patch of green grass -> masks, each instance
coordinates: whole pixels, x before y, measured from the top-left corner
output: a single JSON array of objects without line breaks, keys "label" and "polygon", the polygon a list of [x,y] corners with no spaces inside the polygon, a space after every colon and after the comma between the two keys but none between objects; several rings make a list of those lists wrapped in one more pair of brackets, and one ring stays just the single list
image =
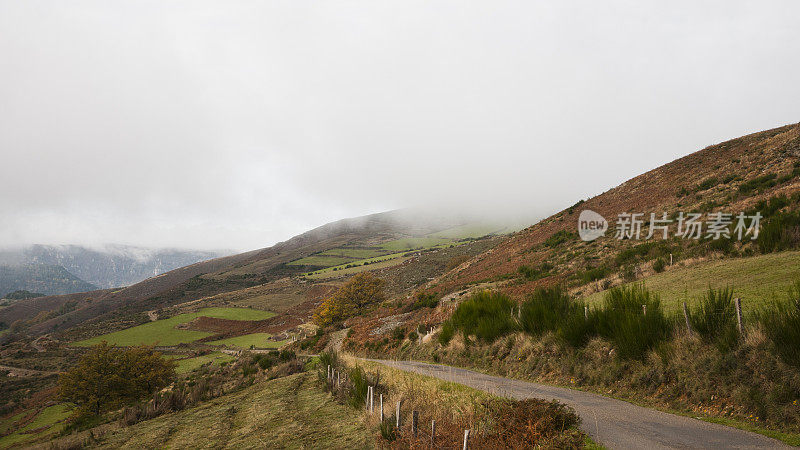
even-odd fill
[{"label": "patch of green grass", "polygon": [[20,413],[2,420],[0,420],[0,434],[6,433],[14,424],[16,422],[23,417],[26,413],[24,411]]},{"label": "patch of green grass", "polygon": [[103,436],[100,445],[111,448],[194,448],[199,445],[210,448],[225,447],[236,448],[374,448],[374,439],[370,432],[363,424],[361,415],[353,413],[348,406],[339,404],[332,396],[319,388],[315,373],[301,373],[255,385],[178,412],[162,416],[111,432]]},{"label": "patch of green grass", "polygon": [[421,237],[417,238],[407,238],[394,240],[384,243],[381,247],[387,250],[394,251],[407,251],[451,243],[453,241],[447,238],[431,237]]},{"label": "patch of green grass", "polygon": [[[679,312],[684,301],[690,306],[705,294],[710,287],[717,289],[729,286],[733,288],[733,295],[742,299],[742,308],[746,313],[754,311],[775,299],[782,299],[791,283],[800,277],[800,251],[790,251],[744,258],[728,259],[704,262],[687,267],[668,268],[665,272],[656,274],[641,280],[649,290],[660,295],[662,308],[669,312]],[[599,292],[586,297],[587,303],[596,305],[602,303],[604,292]]]},{"label": "patch of green grass", "polygon": [[800,446],[800,434],[794,433],[788,433],[769,429],[761,427],[748,423],[728,418],[716,417],[700,417],[700,419],[707,422],[719,424],[760,434],[783,442],[788,445],[796,447]]},{"label": "patch of green grass", "polygon": [[320,255],[327,256],[334,256],[358,259],[372,258],[387,254],[387,251],[379,248],[350,248],[343,247],[339,248],[336,248],[320,253]]},{"label": "patch of green grass", "polygon": [[[332,278],[346,275],[350,275],[365,271],[394,266],[407,260],[411,257],[403,257],[403,253],[395,253],[386,256],[357,261],[353,263],[353,267],[346,268],[347,264],[329,268],[305,274],[304,276],[310,279],[319,279]],[[364,262],[368,262],[365,266]]]},{"label": "patch of green grass", "polygon": [[336,256],[323,255],[319,254],[310,256],[287,263],[287,265],[303,265],[312,266],[329,267],[343,264],[355,261],[355,258]]},{"label": "patch of green grass", "polygon": [[188,373],[210,362],[217,365],[221,363],[233,361],[235,357],[226,353],[218,352],[213,352],[208,354],[192,358],[177,360],[176,372],[180,374]]},{"label": "patch of green grass", "polygon": [[[13,433],[4,437],[0,438],[0,448],[5,448],[41,437],[59,432],[63,429],[63,424],[58,424],[70,415],[70,411],[66,404],[58,404],[46,408],[37,415],[30,423]],[[2,424],[8,429],[15,420],[7,424]],[[25,413],[14,416],[18,420]],[[32,434],[31,431],[41,429],[43,430]]]},{"label": "patch of green grass", "polygon": [[237,347],[245,349],[251,348],[251,346],[262,349],[269,348],[278,348],[285,344],[288,341],[273,341],[268,338],[272,335],[268,333],[254,333],[251,334],[224,339],[210,342],[207,343],[210,345],[224,345]]},{"label": "patch of green grass", "polygon": [[76,342],[71,345],[80,346],[93,346],[103,341],[120,346],[131,346],[144,344],[151,345],[157,344],[165,346],[171,346],[195,341],[211,335],[207,332],[175,329],[177,325],[186,323],[198,317],[204,316],[224,319],[239,320],[263,320],[275,315],[271,312],[246,308],[232,308],[215,307],[211,308],[203,308],[197,312],[182,314],[166,319],[159,320],[123,330]]}]

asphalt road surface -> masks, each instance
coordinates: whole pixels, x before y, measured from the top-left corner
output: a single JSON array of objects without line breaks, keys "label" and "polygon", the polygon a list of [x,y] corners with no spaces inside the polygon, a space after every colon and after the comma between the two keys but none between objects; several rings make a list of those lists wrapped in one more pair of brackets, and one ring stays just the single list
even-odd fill
[{"label": "asphalt road surface", "polygon": [[510,398],[519,399],[536,398],[548,400],[556,400],[573,408],[581,419],[581,429],[595,441],[613,449],[719,448],[791,448],[781,442],[758,434],[682,416],[675,415],[651,409],[592,393],[488,375],[460,368],[412,361],[370,360],[403,370],[431,376]]}]

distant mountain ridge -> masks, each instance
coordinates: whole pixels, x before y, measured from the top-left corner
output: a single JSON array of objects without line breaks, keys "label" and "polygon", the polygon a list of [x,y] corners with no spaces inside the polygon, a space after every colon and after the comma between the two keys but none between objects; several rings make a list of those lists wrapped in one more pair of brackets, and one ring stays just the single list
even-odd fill
[{"label": "distant mountain ridge", "polygon": [[[101,288],[114,288],[132,285],[150,277],[156,276],[174,269],[225,255],[227,252],[171,249],[150,249],[138,247],[118,245],[110,245],[97,249],[74,245],[33,245],[16,250],[0,250],[0,266],[27,266],[29,271],[32,266],[49,266],[62,267],[68,273],[90,285],[92,289],[83,289],[83,291]],[[78,292],[74,290],[52,289],[36,291],[51,295]],[[9,291],[28,288],[22,284]],[[11,269],[2,268],[0,274]],[[7,293],[0,288],[0,295]]]},{"label": "distant mountain ridge", "polygon": [[13,292],[23,290],[50,295],[59,295],[96,290],[98,287],[77,277],[60,265],[33,264],[24,264],[20,265],[0,265],[0,297]]}]

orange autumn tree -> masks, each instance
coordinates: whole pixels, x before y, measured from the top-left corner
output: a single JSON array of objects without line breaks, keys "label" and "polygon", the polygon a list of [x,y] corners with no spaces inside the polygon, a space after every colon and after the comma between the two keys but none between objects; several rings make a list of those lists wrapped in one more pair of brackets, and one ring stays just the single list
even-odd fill
[{"label": "orange autumn tree", "polygon": [[386,298],[384,293],[385,281],[368,273],[360,273],[353,277],[330,297],[324,300],[314,315],[314,321],[318,326],[323,327],[346,319],[362,312],[369,305],[381,302]]}]

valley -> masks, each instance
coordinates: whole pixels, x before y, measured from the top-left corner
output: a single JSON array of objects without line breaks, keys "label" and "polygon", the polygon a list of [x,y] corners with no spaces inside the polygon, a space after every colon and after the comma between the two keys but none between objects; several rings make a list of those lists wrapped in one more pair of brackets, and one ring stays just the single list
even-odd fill
[{"label": "valley", "polygon": [[[0,365],[29,371],[0,375],[3,409],[0,415],[0,446],[45,445],[50,441],[94,447],[190,446],[199,439],[212,445],[259,447],[268,439],[277,447],[414,447],[418,436],[392,429],[388,422],[364,411],[368,388],[406,402],[402,414],[418,413],[441,422],[441,441],[455,445],[465,429],[473,429],[475,442],[512,442],[519,423],[557,417],[564,425],[531,438],[543,443],[591,448],[597,444],[627,447],[638,435],[622,441],[610,422],[589,424],[586,414],[500,390],[488,392],[463,380],[433,380],[360,359],[397,360],[406,369],[421,361],[472,370],[514,381],[563,387],[636,403],[672,431],[702,428],[702,424],[651,411],[657,409],[695,417],[748,431],[720,431],[762,445],[800,444],[800,371],[793,305],[800,294],[800,125],[794,124],[734,139],[699,151],[655,169],[522,228],[402,210],[333,222],[267,248],[190,264],[125,287],[21,299],[0,308],[0,320],[8,325],[0,337]],[[106,342],[118,351],[152,351],[160,361],[175,362],[169,383],[133,400],[120,402],[89,415],[60,398],[58,374],[72,370]],[[612,222],[624,211],[667,213],[759,212],[763,218],[759,237],[685,239],[676,233],[668,239],[617,239],[611,234],[589,242],[578,238],[577,219],[582,209],[591,209]],[[737,319],[733,298],[742,299],[741,327]],[[426,405],[425,396],[437,398],[437,406]],[[328,366],[340,375],[334,385]]]}]

